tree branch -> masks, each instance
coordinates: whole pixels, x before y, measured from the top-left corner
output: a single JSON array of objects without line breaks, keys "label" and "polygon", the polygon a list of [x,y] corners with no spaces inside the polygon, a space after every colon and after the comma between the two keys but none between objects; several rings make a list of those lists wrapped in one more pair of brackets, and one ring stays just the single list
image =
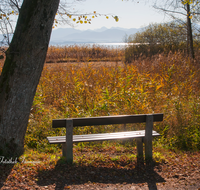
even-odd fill
[{"label": "tree branch", "polygon": [[178,14],[180,14],[186,16],[188,15],[183,13],[182,12],[169,10],[167,9],[161,8],[154,5],[153,7],[156,9],[158,9],[162,11],[167,12]]}]

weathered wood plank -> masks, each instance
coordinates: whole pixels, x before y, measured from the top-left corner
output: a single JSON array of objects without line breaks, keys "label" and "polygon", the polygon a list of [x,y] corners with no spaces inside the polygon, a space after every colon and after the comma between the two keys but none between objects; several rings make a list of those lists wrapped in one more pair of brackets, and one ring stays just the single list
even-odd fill
[{"label": "weathered wood plank", "polygon": [[[113,140],[127,139],[140,138],[144,138],[145,136],[145,130],[140,130],[142,131],[131,131],[125,132],[107,133],[94,134],[78,135],[73,135],[73,142],[85,142],[96,141]],[[54,137],[47,137],[48,140],[50,144],[56,144],[63,143],[66,141],[66,137],[64,136],[56,136]],[[156,136],[160,136],[160,134],[155,131],[152,131],[152,135],[155,137]]]},{"label": "weathered wood plank", "polygon": [[[79,118],[71,118],[69,119],[73,119],[73,125],[74,127],[79,126],[84,126],[103,125],[119,124],[134,123],[141,123],[146,122],[146,115],[140,114],[142,115],[125,115],[107,116],[97,117]],[[54,128],[58,128],[65,127],[66,125],[66,120],[69,120],[67,119],[58,119],[52,121],[52,127]],[[163,121],[163,114],[161,113],[157,113],[159,114],[153,114],[153,121],[156,122]]]}]

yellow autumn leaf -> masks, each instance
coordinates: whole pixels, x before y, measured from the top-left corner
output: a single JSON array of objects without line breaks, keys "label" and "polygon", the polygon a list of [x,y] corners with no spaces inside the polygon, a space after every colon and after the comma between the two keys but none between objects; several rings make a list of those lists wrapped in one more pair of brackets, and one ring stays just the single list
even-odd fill
[{"label": "yellow autumn leaf", "polygon": [[87,23],[87,21],[84,21],[84,23]]},{"label": "yellow autumn leaf", "polygon": [[114,18],[117,23],[119,20],[118,16],[115,16]]},{"label": "yellow autumn leaf", "polygon": [[106,19],[109,19],[108,15],[107,17],[106,15]]},{"label": "yellow autumn leaf", "polygon": [[83,21],[81,19],[80,23],[83,24]]},{"label": "yellow autumn leaf", "polygon": [[156,87],[156,91],[163,87],[163,85],[159,85],[157,86]]},{"label": "yellow autumn leaf", "polygon": [[94,11],[94,14],[96,14],[96,11]]},{"label": "yellow autumn leaf", "polygon": [[74,18],[73,20],[75,23],[76,19],[76,18]]},{"label": "yellow autumn leaf", "polygon": [[92,16],[92,18],[95,18],[95,16]]}]

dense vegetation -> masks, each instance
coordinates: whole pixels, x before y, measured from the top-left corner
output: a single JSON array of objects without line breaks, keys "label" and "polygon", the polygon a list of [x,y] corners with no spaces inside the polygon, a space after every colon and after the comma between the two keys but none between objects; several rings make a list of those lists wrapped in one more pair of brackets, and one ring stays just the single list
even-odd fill
[{"label": "dense vegetation", "polygon": [[[189,53],[189,44],[187,44],[187,29],[186,24],[181,24],[177,22],[170,22],[172,23],[152,24],[151,24],[144,28],[145,29],[141,32],[137,32],[136,34],[131,35],[127,37],[126,41],[130,43],[139,43],[136,45],[130,45],[127,49],[126,47],[125,56],[125,62],[131,63],[134,59],[137,59],[142,56],[149,57],[150,57],[159,53],[163,53],[166,55],[170,52],[174,53],[179,51],[184,52],[187,54]],[[200,43],[199,38],[199,32],[197,28],[193,27],[193,32],[194,48],[197,52]]]},{"label": "dense vegetation", "polygon": [[101,48],[103,47],[96,45],[91,46],[83,45],[85,46],[80,46],[76,45],[78,46],[66,46],[68,47],[63,46],[59,47],[51,46],[48,51],[47,55],[46,60],[47,63],[58,62],[81,62],[104,61],[102,62],[109,61],[117,61],[122,60],[122,58],[124,54],[124,52],[119,49],[112,49],[111,47],[105,48]]},{"label": "dense vegetation", "polygon": [[[171,148],[171,149],[196,150],[200,148],[200,107],[199,66],[200,61],[198,55],[196,61],[190,61],[184,54],[178,53],[169,53],[168,55],[158,54],[151,58],[139,58],[130,64],[124,64],[121,62],[114,62],[112,66],[106,63],[98,65],[94,62],[74,63],[69,63],[64,66],[60,63],[54,64],[46,64],[39,84],[32,108],[27,132],[25,142],[27,148],[36,148],[43,151],[56,151],[57,145],[53,146],[47,143],[46,137],[50,135],[64,135],[64,129],[59,129],[53,130],[51,126],[51,121],[56,118],[100,116],[108,115],[129,114],[164,113],[164,122],[156,124],[155,129],[163,135],[158,142]],[[95,132],[118,131],[122,126],[117,126],[107,127],[103,126],[100,127],[77,128],[75,131],[76,134]],[[101,52],[109,52],[106,56],[112,55],[112,49],[107,50],[102,48]],[[126,128],[137,128],[144,126],[127,125]],[[116,51],[123,56],[123,50],[113,50],[114,55]],[[88,51],[92,51],[92,48],[87,47]]]}]

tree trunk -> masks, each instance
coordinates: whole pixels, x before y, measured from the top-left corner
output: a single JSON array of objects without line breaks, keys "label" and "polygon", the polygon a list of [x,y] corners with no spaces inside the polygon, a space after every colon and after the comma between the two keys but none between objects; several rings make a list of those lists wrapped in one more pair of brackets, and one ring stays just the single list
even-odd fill
[{"label": "tree trunk", "polygon": [[190,6],[187,2],[187,44],[189,51],[188,51],[191,58],[194,59],[194,54],[193,41],[192,28],[190,14]]},{"label": "tree trunk", "polygon": [[26,132],[30,111],[33,101],[33,100],[43,67],[47,51],[55,15],[57,11],[59,3],[59,0],[24,0],[20,11],[19,16],[13,38],[9,47],[6,53],[6,58],[0,78],[0,155],[5,156],[20,156],[24,150],[24,137]]}]

